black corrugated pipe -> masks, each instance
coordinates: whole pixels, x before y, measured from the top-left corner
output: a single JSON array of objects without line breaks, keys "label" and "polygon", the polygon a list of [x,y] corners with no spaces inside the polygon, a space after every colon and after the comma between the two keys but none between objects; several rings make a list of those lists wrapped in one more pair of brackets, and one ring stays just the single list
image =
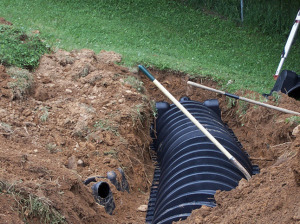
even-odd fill
[{"label": "black corrugated pipe", "polygon": [[[175,221],[186,219],[194,209],[200,208],[203,204],[211,207],[215,206],[214,195],[217,190],[230,190],[236,187],[241,179],[245,177],[241,171],[235,166],[228,159],[174,104],[171,105],[165,102],[160,102],[156,104],[158,115],[155,126],[155,138],[153,144],[153,148],[156,152],[159,166],[155,173],[148,206],[148,210],[146,220],[147,223],[171,223]],[[180,99],[180,102],[224,147],[228,152],[232,154],[241,165],[251,174],[253,174],[253,168],[246,153],[242,150],[242,146],[237,140],[232,131],[222,122],[220,112],[219,105],[217,100],[208,100],[203,103],[193,101],[186,97]]]},{"label": "black corrugated pipe", "polygon": [[115,205],[113,197],[109,184],[106,182],[100,181],[93,185],[92,188],[93,195],[97,203],[104,206],[105,207],[105,211],[109,214],[112,215],[113,210],[115,209]]},{"label": "black corrugated pipe", "polygon": [[92,187],[91,186],[93,195],[97,203],[104,206],[107,213],[111,215],[115,209],[115,205],[112,192],[111,191],[110,186],[107,182],[103,181],[97,181],[98,178],[104,179],[108,179],[114,185],[118,191],[123,191],[121,192],[127,191],[129,194],[129,185],[125,176],[123,169],[119,167],[118,170],[120,173],[121,177],[121,181],[120,183],[117,179],[117,174],[113,171],[109,171],[106,176],[95,176],[87,178],[83,183],[87,185],[93,182],[97,182]]}]

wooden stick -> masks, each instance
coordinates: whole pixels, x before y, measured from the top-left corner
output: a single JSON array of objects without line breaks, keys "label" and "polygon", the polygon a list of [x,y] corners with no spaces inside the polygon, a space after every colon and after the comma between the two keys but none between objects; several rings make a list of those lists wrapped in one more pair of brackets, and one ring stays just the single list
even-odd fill
[{"label": "wooden stick", "polygon": [[173,97],[170,92],[163,87],[147,70],[147,69],[140,65],[139,64],[139,69],[160,89],[183,113],[204,133],[215,145],[229,160],[232,163],[243,173],[247,180],[248,180],[252,177],[251,176],[247,170],[222,146],[218,141],[218,140],[213,137],[197,119],[187,110],[186,109],[182,104]]},{"label": "wooden stick", "polygon": [[293,111],[286,109],[271,105],[257,101],[242,97],[219,90],[199,84],[194,82],[188,81],[187,84],[204,89],[211,91],[228,96],[233,98],[238,99],[245,101],[262,106],[266,107],[283,112],[300,116],[300,113],[298,112]]}]

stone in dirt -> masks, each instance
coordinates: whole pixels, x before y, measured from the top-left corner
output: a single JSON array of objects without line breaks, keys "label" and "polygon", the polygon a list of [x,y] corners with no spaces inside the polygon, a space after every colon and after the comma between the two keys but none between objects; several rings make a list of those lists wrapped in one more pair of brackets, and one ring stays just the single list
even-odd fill
[{"label": "stone in dirt", "polygon": [[137,211],[144,212],[146,212],[148,207],[147,205],[140,205],[137,209]]}]

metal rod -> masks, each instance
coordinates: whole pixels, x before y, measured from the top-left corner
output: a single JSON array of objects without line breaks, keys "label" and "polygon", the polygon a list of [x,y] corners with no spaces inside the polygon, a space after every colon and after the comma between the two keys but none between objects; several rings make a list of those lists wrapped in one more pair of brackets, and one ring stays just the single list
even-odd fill
[{"label": "metal rod", "polygon": [[188,81],[187,84],[204,89],[211,91],[228,96],[233,98],[238,99],[245,101],[262,106],[277,110],[283,112],[300,116],[300,113],[298,112],[297,112],[282,108],[271,105],[257,101],[246,98],[232,94],[228,93],[225,92],[220,90],[214,89],[210,87],[205,86],[194,82]]},{"label": "metal rod", "polygon": [[244,8],[243,0],[241,0],[241,20],[242,24],[244,20],[243,8]]},{"label": "metal rod", "polygon": [[186,108],[182,106],[182,104],[173,97],[170,92],[163,87],[147,70],[147,69],[140,65],[139,64],[139,69],[160,89],[183,113],[204,133],[215,145],[229,160],[232,163],[243,173],[247,180],[251,179],[251,175],[249,173],[232,155],[210,134],[199,121],[195,119],[195,118]]}]

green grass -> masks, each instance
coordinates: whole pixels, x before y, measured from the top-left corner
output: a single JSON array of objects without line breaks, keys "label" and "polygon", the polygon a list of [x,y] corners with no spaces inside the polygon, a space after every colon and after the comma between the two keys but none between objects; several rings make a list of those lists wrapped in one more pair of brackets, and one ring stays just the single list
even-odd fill
[{"label": "green grass", "polygon": [[49,52],[49,48],[34,34],[28,35],[23,31],[14,27],[0,24],[0,63],[8,66],[12,66],[12,65],[31,70],[37,67],[39,63],[40,55]]},{"label": "green grass", "polygon": [[115,135],[119,135],[118,130],[118,126],[114,125],[108,120],[99,120],[95,122],[94,127],[96,130],[100,129],[104,131],[109,131],[115,134]]},{"label": "green grass", "polygon": [[144,93],[145,89],[144,90],[143,82],[137,79],[137,78],[133,76],[129,76],[123,81],[126,83],[130,85],[139,92],[142,93]]},{"label": "green grass", "polygon": [[300,0],[286,0],[284,1],[280,0],[264,1],[262,5],[262,0],[243,1],[243,23],[241,20],[241,1],[233,0],[185,0],[189,5],[193,5],[193,7],[204,8],[207,10],[210,10],[223,16],[229,18],[237,23],[257,31],[272,35],[277,32],[288,34],[290,32],[291,26],[300,7]]},{"label": "green grass", "polygon": [[12,88],[13,98],[14,99],[23,99],[27,93],[29,93],[32,87],[34,78],[33,77],[33,76],[28,70],[19,68],[17,67],[9,67],[7,70],[7,72],[10,76],[12,80],[12,81],[7,84],[7,85],[11,90]]},{"label": "green grass", "polygon": [[[15,188],[15,183],[10,183],[6,181],[0,180],[0,194],[4,194],[12,196],[16,202],[17,208],[18,213],[25,223],[33,223],[56,224],[62,224],[67,223],[64,216],[59,213],[53,206],[51,201],[46,198],[40,198],[36,196],[23,191],[17,190]],[[10,207],[9,209],[15,209]]]},{"label": "green grass", "polygon": [[[135,0],[122,1],[108,0],[97,1],[93,0],[81,1],[77,0],[65,1],[51,0],[47,1],[37,0],[1,0],[0,15],[15,25],[29,31],[38,29],[41,33],[41,38],[54,47],[68,50],[86,48],[93,49],[97,54],[101,50],[111,50],[123,54],[123,63],[127,66],[135,66],[140,63],[162,69],[171,69],[186,72],[190,74],[211,77],[224,85],[231,79],[234,83],[226,87],[228,91],[234,91],[238,89],[250,89],[261,93],[270,91],[274,84],[272,76],[276,71],[287,36],[278,34],[270,36],[241,27],[228,20],[221,19],[215,15],[207,15],[201,11],[175,1],[159,0],[151,0],[147,1]],[[298,40],[297,44],[293,46],[283,68],[300,72],[300,45]]]}]

